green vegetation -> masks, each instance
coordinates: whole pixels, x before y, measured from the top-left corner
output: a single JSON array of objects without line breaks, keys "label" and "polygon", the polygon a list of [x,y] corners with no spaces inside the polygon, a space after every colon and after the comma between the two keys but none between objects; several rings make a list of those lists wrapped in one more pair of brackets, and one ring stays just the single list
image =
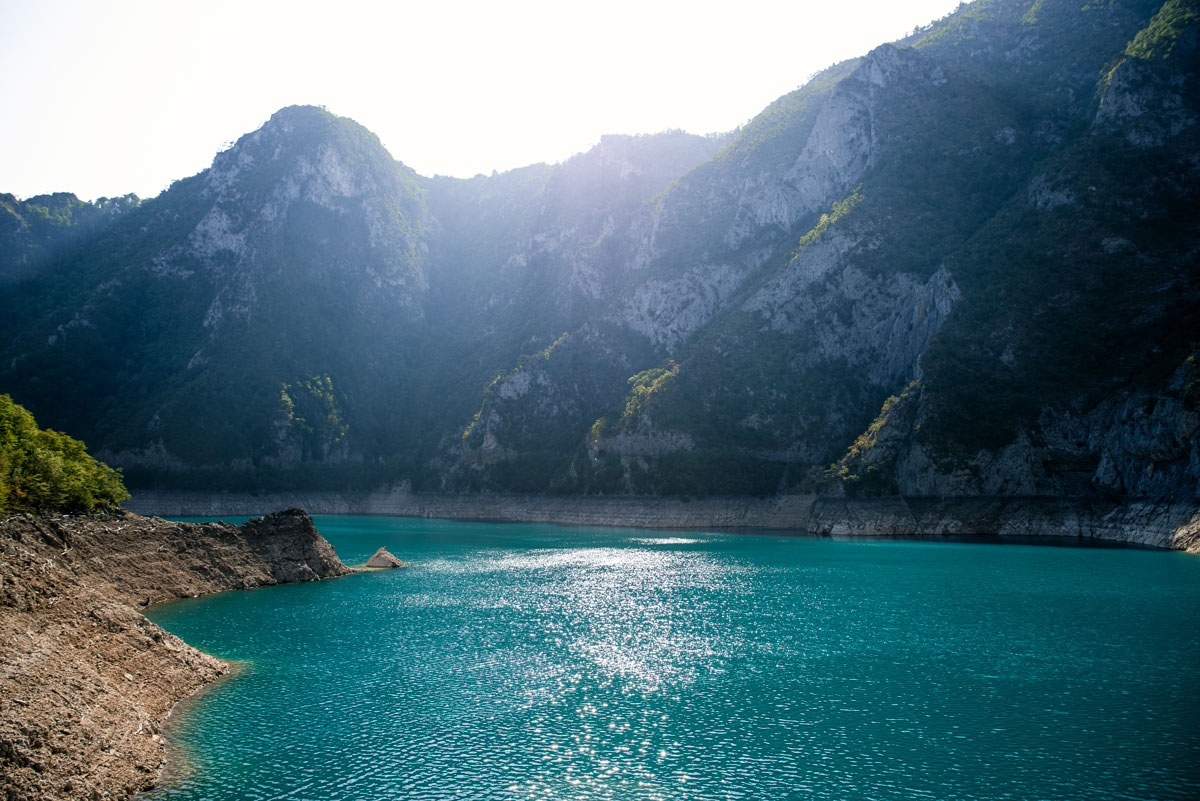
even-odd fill
[{"label": "green vegetation", "polygon": [[[1166,64],[1181,41],[1185,41],[1185,33],[1200,24],[1200,11],[1193,0],[1167,0],[1144,27],[1129,42],[1120,56],[1111,60],[1099,85],[1103,104],[1107,99],[1107,93],[1117,70],[1132,59],[1150,66],[1156,71],[1169,73],[1172,67],[1186,68],[1186,64]],[[1183,57],[1185,63],[1190,57],[1194,71],[1196,56],[1194,43]]]},{"label": "green vegetation", "polygon": [[1195,0],[1167,0],[1145,29],[1140,31],[1129,44],[1125,51],[1128,56],[1145,60],[1164,60],[1170,57],[1181,35],[1188,27],[1200,24],[1200,11],[1197,7]]},{"label": "green vegetation", "polygon": [[625,404],[624,411],[617,425],[627,428],[641,413],[651,395],[665,388],[679,373],[679,365],[672,360],[668,360],[665,367],[654,368],[638,373],[628,379],[630,391]]},{"label": "green vegetation", "polygon": [[321,459],[328,456],[331,449],[343,442],[350,430],[334,392],[332,379],[327,375],[310,377],[294,383],[281,385],[279,400],[279,420],[289,434],[294,434],[301,440],[305,457]]},{"label": "green vegetation", "polygon": [[0,395],[0,514],[66,512],[87,512],[99,507],[115,506],[130,497],[122,484],[120,472],[88,456],[84,443],[56,431],[39,429],[32,415],[6,395]]},{"label": "green vegetation", "polygon": [[822,213],[816,225],[800,238],[795,249],[792,253],[789,263],[794,262],[803,250],[823,236],[830,226],[843,218],[856,206],[862,201],[861,183],[849,196],[842,200],[834,203],[829,213]]},{"label": "green vegetation", "polygon": [[879,414],[866,430],[855,439],[844,456],[832,465],[825,473],[825,478],[840,481],[850,494],[866,493],[875,494],[891,493],[896,491],[895,481],[879,465],[868,461],[868,457],[878,444],[881,432],[891,424],[901,402],[913,398],[919,386],[919,381],[914,380],[907,385],[900,395],[889,396],[885,401]]},{"label": "green vegetation", "polygon": [[798,89],[778,99],[757,115],[741,130],[736,138],[714,159],[718,162],[763,163],[795,155],[797,142],[802,142],[811,130],[824,103],[837,85],[860,63],[861,59],[851,59],[832,66],[815,75]]},{"label": "green vegetation", "polygon": [[536,360],[549,361],[551,353],[568,338],[569,334],[563,331],[549,346],[536,353],[522,355],[518,360],[516,366],[505,372],[497,372],[482,390],[482,404],[473,417],[471,422],[461,435],[464,441],[468,439],[478,424],[482,416],[490,394],[494,389],[506,383],[527,369]]},{"label": "green vegetation", "polygon": [[84,202],[69,192],[35,196],[22,201],[10,194],[0,193],[0,283],[23,280],[38,274],[56,258],[65,255],[74,247],[96,236],[114,221],[137,207],[141,200],[134,194],[111,198],[100,198],[93,203]]},{"label": "green vegetation", "polygon": [[[1119,147],[1110,136],[1098,133],[1081,139],[1042,164],[1046,180],[1071,199],[1051,209],[1038,209],[1024,192],[1014,197],[947,262],[964,295],[923,360],[926,396],[938,411],[920,433],[921,439],[948,454],[1003,447],[1021,430],[1034,426],[1043,409],[1072,404],[1094,405],[1118,385],[1151,386],[1163,380],[1191,353],[1200,315],[1196,305],[1195,247],[1200,246],[1200,232],[1177,223],[1189,218],[1198,200],[1195,183],[1162,177],[1184,175],[1191,142],[1181,141],[1173,148],[1136,149]],[[1163,265],[1172,265],[1173,279],[1164,282]]]}]

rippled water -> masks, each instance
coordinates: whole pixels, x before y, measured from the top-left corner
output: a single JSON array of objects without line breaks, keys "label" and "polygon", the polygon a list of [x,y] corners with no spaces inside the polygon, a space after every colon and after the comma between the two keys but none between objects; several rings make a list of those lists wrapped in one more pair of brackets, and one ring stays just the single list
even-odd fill
[{"label": "rippled water", "polygon": [[245,663],[238,675],[179,708],[166,732],[174,745],[167,783],[151,799],[900,799],[1194,799],[1200,793],[1200,557],[1138,550],[907,542],[848,543],[763,536],[473,524],[388,518],[318,517],[318,526],[347,563],[364,561],[380,544],[416,566],[410,570],[370,573],[333,581],[232,593],[162,606],[151,616],[195,646]]}]

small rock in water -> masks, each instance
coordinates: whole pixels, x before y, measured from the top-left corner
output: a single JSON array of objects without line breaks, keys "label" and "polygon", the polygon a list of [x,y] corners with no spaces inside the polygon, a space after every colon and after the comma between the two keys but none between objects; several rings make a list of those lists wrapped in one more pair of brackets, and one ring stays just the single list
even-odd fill
[{"label": "small rock in water", "polygon": [[366,563],[366,567],[373,568],[397,568],[405,566],[406,564],[390,553],[384,547],[380,547],[376,552]]}]

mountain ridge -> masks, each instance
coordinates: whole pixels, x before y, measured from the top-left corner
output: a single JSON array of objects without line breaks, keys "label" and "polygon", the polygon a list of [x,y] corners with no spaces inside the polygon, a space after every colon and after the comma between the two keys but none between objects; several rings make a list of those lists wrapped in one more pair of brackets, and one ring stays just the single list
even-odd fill
[{"label": "mountain ridge", "polygon": [[359,125],[314,107],[290,107],[216,157],[212,168],[129,210],[40,275],[0,288],[0,306],[13,313],[1,328],[0,384],[42,419],[82,435],[136,485],[200,489],[359,489],[407,482],[418,491],[657,495],[763,495],[821,490],[825,494],[1198,496],[1200,487],[1188,326],[1200,305],[1196,268],[1197,20],[1189,3],[1127,0],[1105,4],[979,0],[911,36],[825,70],[728,137],[614,136],[566,162],[465,179],[417,176]]}]

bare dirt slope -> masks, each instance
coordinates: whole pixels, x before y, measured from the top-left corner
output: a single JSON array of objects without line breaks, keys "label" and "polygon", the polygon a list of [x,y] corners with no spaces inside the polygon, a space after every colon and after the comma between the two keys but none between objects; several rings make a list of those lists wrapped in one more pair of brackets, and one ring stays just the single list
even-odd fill
[{"label": "bare dirt slope", "polygon": [[177,523],[120,512],[89,516],[13,517],[0,521],[0,799],[124,799],[155,783],[164,752],[157,728],[175,703],[229,670],[229,665],[194,649],[146,619],[139,610],[162,601],[234,589],[339,576],[350,572],[300,509],[291,509],[242,525]]}]

